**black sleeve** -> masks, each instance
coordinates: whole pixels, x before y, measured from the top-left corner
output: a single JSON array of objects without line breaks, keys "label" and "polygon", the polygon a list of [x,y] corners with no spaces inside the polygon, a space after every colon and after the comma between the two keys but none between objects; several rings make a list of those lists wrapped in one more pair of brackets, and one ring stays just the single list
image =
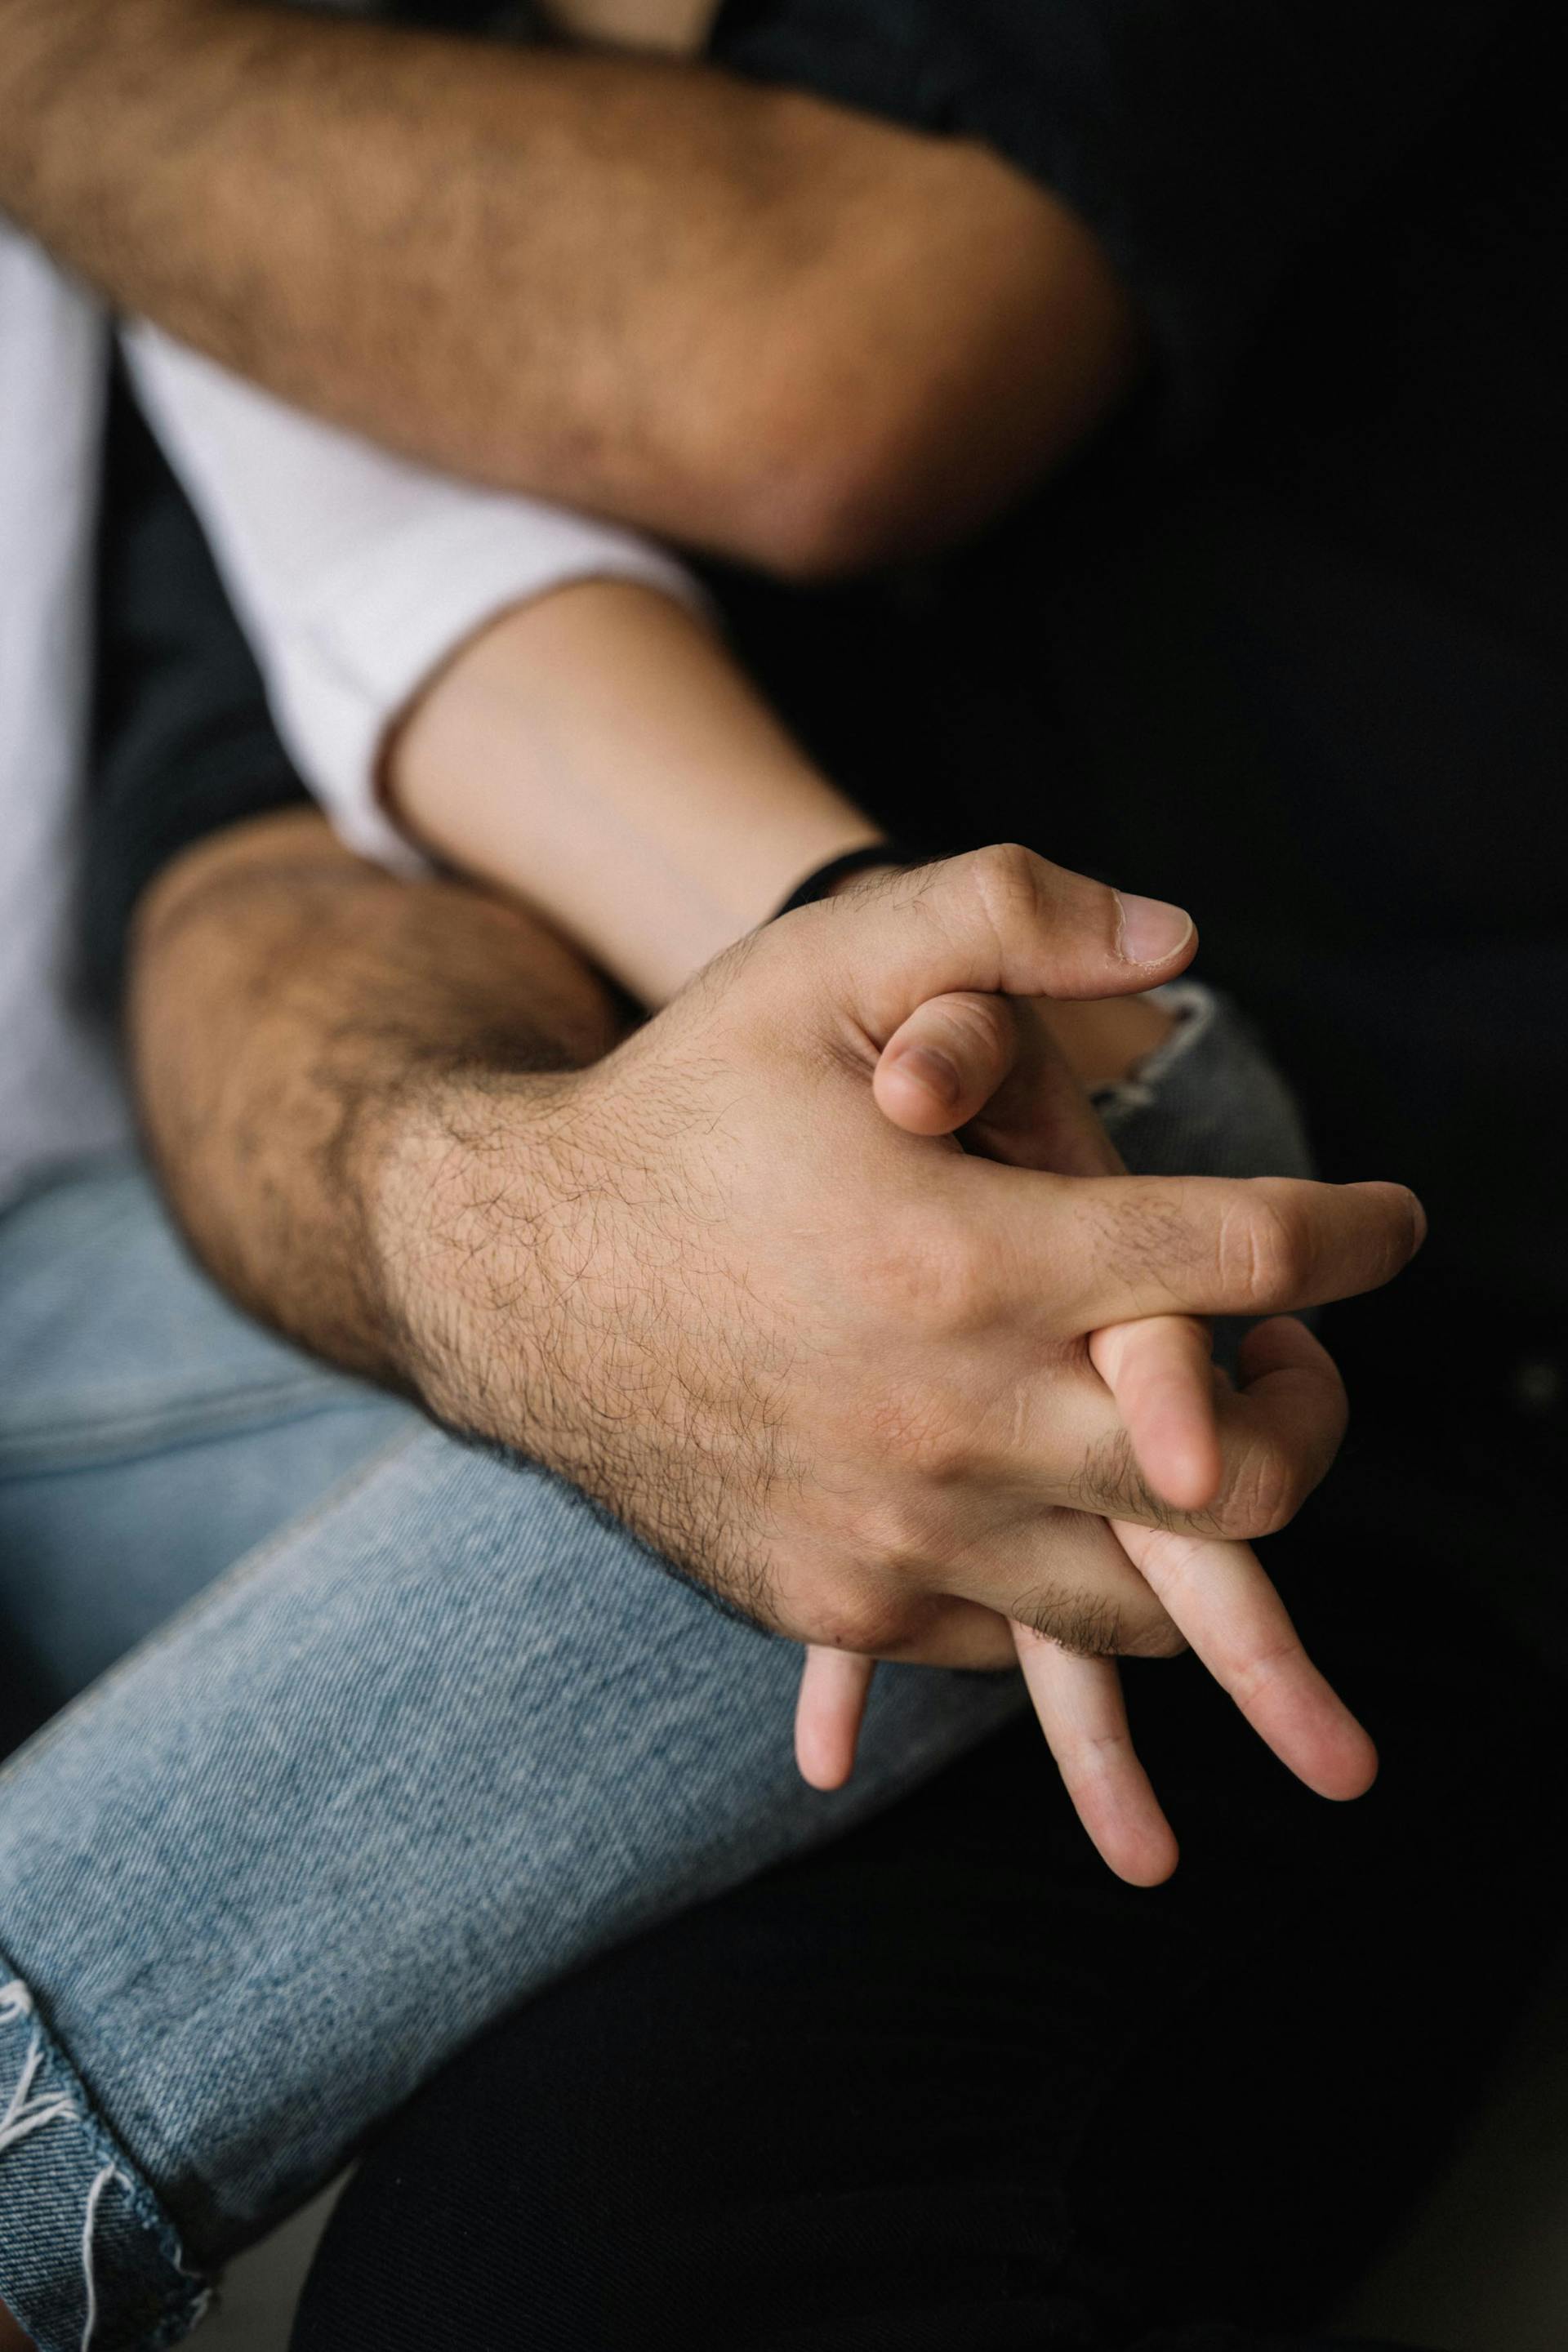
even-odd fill
[{"label": "black sleeve", "polygon": [[729,0],[719,26],[719,55],[736,71],[798,85],[918,128],[984,141],[1061,196],[1098,234],[1152,332],[1158,385],[1172,421],[1184,429],[1205,422],[1286,268],[1322,236],[1342,223],[1391,164],[1439,120],[1510,14],[1507,0]]},{"label": "black sleeve", "polygon": [[97,695],[82,902],[82,968],[86,992],[102,1009],[113,1008],[122,986],[129,926],[138,898],[155,874],[183,849],[232,823],[309,801],[269,719],[261,678],[220,582],[199,525],[125,384],[118,375],[110,397],[100,533]]}]

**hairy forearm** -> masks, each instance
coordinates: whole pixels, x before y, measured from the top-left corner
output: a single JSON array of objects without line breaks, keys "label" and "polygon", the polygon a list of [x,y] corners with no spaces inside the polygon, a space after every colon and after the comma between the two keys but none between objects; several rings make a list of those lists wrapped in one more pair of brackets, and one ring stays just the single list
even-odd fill
[{"label": "hairy forearm", "polygon": [[[374,1213],[379,1168],[407,1115],[454,1083],[508,1089],[512,1135],[527,1130],[528,1089],[536,1087],[541,1130],[548,1122],[552,1074],[591,1062],[614,1041],[620,1021],[611,995],[589,969],[534,918],[452,883],[398,883],[343,852],[317,816],[289,814],[237,827],[180,858],[147,894],[133,942],[129,1034],[140,1111],[165,1191],[199,1257],[239,1302],[330,1360],[397,1387],[416,1387],[386,1292]],[[529,1163],[517,1155],[507,1170],[524,1218]]]},{"label": "hairy forearm", "polygon": [[1135,342],[1127,307],[1093,238],[1043,192],[981,150],[910,135],[801,95],[751,87],[700,66],[523,50],[289,13],[243,0],[0,0],[0,205],[111,296],[288,397],[450,467],[787,569],[814,570],[941,538],[988,509],[1069,447],[1127,381]]}]

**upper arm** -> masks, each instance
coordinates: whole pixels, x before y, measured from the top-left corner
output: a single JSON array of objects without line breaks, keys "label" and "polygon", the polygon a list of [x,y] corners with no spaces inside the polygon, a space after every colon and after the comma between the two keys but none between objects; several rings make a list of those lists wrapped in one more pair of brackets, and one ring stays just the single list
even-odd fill
[{"label": "upper arm", "polygon": [[[867,437],[850,458],[861,478],[822,493],[851,560],[949,532],[1051,468],[1146,371],[1165,428],[1188,435],[1210,420],[1296,261],[1347,218],[1381,175],[1436,121],[1510,12],[1489,0],[904,0],[894,18],[879,0],[752,0],[723,19],[724,62],[747,75],[795,85],[926,135],[860,159],[877,186],[843,205],[846,236],[828,247],[847,305],[822,304],[813,385],[843,401],[856,363],[889,379],[866,405]],[[852,115],[843,114],[841,171],[854,173]]]},{"label": "upper arm", "polygon": [[748,333],[755,373],[737,401],[722,375],[689,418],[711,450],[733,448],[732,518],[742,553],[784,575],[818,577],[938,547],[989,514],[1068,455],[1130,388],[1141,362],[1142,337],[1134,308],[1099,237],[1062,199],[976,142],[915,137],[837,111],[802,128],[796,216],[778,229]]}]

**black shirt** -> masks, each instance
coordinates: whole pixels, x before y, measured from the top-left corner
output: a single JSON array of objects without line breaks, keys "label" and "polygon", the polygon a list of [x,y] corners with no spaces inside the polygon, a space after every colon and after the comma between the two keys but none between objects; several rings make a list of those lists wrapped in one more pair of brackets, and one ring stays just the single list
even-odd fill
[{"label": "black shirt", "polygon": [[[914,773],[934,813],[932,831],[1018,832],[1054,856],[1188,903],[1204,934],[1200,968],[1255,1006],[1307,1095],[1328,1173],[1400,1176],[1425,1192],[1434,1230],[1416,1288],[1505,1312],[1526,1346],[1561,1347],[1568,1286],[1562,1202],[1568,940],[1563,882],[1568,722],[1568,144],[1561,108],[1568,45],[1558,4],[1416,6],[1350,0],[731,0],[721,43],[742,66],[846,93],[910,121],[987,140],[1072,203],[1101,235],[1150,325],[1155,357],[1147,394],[1019,519],[926,577],[889,590],[894,635],[924,630],[928,657],[889,656],[880,705],[842,664],[837,730],[823,692],[809,697],[826,755],[842,732],[857,784],[899,824]],[[852,630],[858,653],[887,622],[846,598],[816,648],[828,666]],[[879,764],[875,728],[891,695],[921,705]]]},{"label": "black shirt", "polygon": [[[1568,1307],[1559,1138],[1567,1076],[1563,782],[1568,725],[1568,482],[1561,445],[1568,354],[1568,155],[1560,121],[1564,40],[1557,1],[1426,0],[730,0],[715,40],[721,61],[933,130],[985,140],[1066,197],[1100,232],[1148,322],[1155,354],[1146,392],[1023,512],[947,561],[845,591],[803,594],[715,573],[742,649],[834,772],[897,829],[943,845],[1016,834],[1058,858],[1190,904],[1204,935],[1200,969],[1254,1006],[1305,1094],[1327,1173],[1402,1177],[1426,1197],[1434,1235],[1398,1314],[1424,1361],[1458,1310],[1471,1328],[1502,1324],[1508,1364],[1556,1354]],[[148,853],[123,856],[113,837],[146,788],[195,809],[198,768],[214,784],[206,809],[295,790],[275,745],[263,751],[255,674],[203,642],[216,585],[189,548],[186,592],[160,557],[158,594],[188,604],[184,688],[173,694],[167,642],[140,689],[185,714],[151,762],[133,694],[121,696],[96,870],[140,879]],[[402,11],[472,28],[486,11],[455,5]],[[125,735],[145,748],[126,790]]]}]

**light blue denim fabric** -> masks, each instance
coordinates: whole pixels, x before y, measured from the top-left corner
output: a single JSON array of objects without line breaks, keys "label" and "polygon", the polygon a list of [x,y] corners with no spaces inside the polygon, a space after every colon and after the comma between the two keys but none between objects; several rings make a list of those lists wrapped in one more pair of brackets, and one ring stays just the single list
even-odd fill
[{"label": "light blue denim fabric", "polygon": [[[1016,1711],[1015,1679],[886,1668],[879,1677],[856,1781],[833,1798],[807,1791],[794,1771],[790,1731],[799,1653],[724,1619],[544,1473],[512,1470],[437,1433],[407,1409],[315,1367],[234,1314],[184,1260],[139,1171],[110,1165],[63,1179],[0,1219],[0,1623],[59,1696],[101,1676],[0,1774],[0,2291],[46,2352],[133,2352],[176,2340],[201,2314],[208,2274],[332,2173],[365,2130],[500,2012],[604,1945],[833,1833],[886,1803]],[[1254,1171],[1301,1164],[1294,1111],[1228,1014],[1196,1006],[1143,1094],[1109,1107],[1146,1168],[1162,1167],[1161,1115],[1186,1165],[1209,1115]]]}]

